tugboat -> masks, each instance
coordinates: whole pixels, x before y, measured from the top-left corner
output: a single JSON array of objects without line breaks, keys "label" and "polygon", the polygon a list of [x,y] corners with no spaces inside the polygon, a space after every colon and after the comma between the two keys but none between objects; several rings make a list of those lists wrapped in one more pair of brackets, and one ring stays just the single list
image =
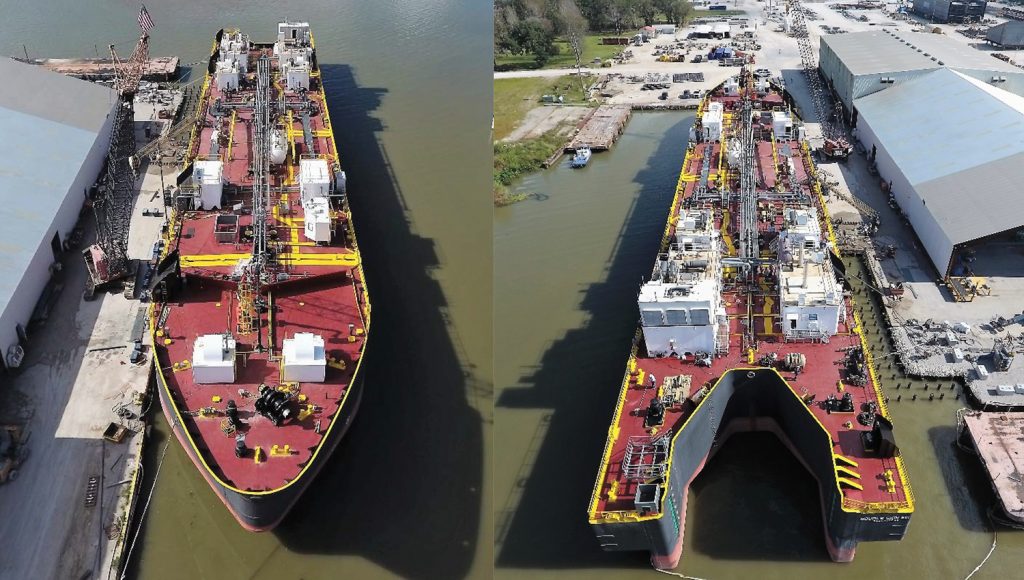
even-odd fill
[{"label": "tugboat", "polygon": [[[638,297],[639,325],[626,367],[589,509],[589,522],[604,550],[647,550],[656,569],[673,569],[681,559],[688,488],[708,460],[735,431],[769,431],[780,438],[817,480],[826,544],[833,561],[852,561],[858,542],[903,539],[915,507],[905,466],[893,435],[893,426],[849,288],[842,285],[843,266],[804,132],[782,89],[745,69],[709,93],[700,104],[658,255]],[[780,526],[785,522],[757,522],[753,525]]]},{"label": "tugboat", "polygon": [[575,150],[574,155],[570,163],[570,167],[575,168],[582,168],[587,165],[592,155],[592,152],[589,146],[584,145],[579,147]]}]

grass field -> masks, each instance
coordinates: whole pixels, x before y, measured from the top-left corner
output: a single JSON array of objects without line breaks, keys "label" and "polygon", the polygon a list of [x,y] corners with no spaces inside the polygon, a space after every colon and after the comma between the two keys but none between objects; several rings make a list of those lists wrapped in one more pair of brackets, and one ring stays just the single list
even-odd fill
[{"label": "grass field", "polygon": [[[604,60],[612,57],[627,47],[611,45],[600,45],[600,39],[604,37],[615,37],[612,33],[588,34],[584,40],[584,46],[582,62],[585,65],[592,62],[596,57]],[[538,68],[532,55],[496,55],[495,60],[496,70],[513,70],[534,69]],[[571,67],[575,66],[575,59],[574,54],[568,42],[562,39],[556,39],[555,44],[559,49],[559,53],[551,58],[542,68],[546,69]],[[623,34],[618,36],[629,36],[629,34]]]},{"label": "grass field", "polygon": [[[528,78],[498,79],[494,80],[494,140],[498,141],[509,135],[530,109],[540,105],[541,96],[545,94],[554,94],[563,95],[565,103],[584,103],[583,94],[580,89],[579,79],[574,76],[567,75],[556,78]],[[584,80],[584,87],[593,81],[589,77]]]},{"label": "grass field", "polygon": [[[569,74],[555,78],[530,78],[496,79],[494,83],[494,137],[493,166],[493,197],[496,205],[507,205],[526,198],[527,196],[510,194],[508,186],[523,175],[542,169],[542,163],[564,145],[565,136],[559,135],[559,127],[538,138],[509,143],[499,142],[503,138],[508,136],[522,121],[527,112],[541,104],[541,96],[547,94],[563,95],[565,103],[586,104],[579,79]],[[593,77],[584,77],[583,86],[587,86],[593,81]]]}]

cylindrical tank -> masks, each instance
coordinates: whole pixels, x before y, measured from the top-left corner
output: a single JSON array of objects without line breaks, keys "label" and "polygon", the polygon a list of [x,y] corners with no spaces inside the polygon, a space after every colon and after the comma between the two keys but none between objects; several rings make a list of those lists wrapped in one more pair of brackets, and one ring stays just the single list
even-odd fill
[{"label": "cylindrical tank", "polygon": [[270,159],[271,163],[276,164],[280,164],[285,161],[287,154],[287,145],[285,135],[283,130],[278,130],[273,132],[271,136]]}]

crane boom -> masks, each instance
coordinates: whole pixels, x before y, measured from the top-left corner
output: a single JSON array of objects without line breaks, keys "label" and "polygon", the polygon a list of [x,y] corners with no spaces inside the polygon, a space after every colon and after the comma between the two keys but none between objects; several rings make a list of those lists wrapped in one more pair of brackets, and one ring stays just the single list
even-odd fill
[{"label": "crane boom", "polygon": [[823,152],[829,157],[845,159],[853,151],[838,123],[842,116],[841,105],[837,102],[831,107],[829,103],[830,100],[817,69],[817,64],[806,23],[801,0],[788,0],[788,12],[791,19],[791,35],[797,39],[802,68],[820,125],[824,142]]},{"label": "crane boom", "polygon": [[120,279],[130,273],[127,248],[136,177],[133,160],[136,153],[136,144],[134,128],[134,99],[148,58],[149,46],[148,28],[144,28],[132,52],[127,59],[120,59],[113,44],[109,47],[115,70],[114,88],[118,97],[109,143],[106,170],[103,182],[93,203],[97,227],[96,243],[82,252],[90,275],[85,294],[86,298],[92,298],[96,287]]}]

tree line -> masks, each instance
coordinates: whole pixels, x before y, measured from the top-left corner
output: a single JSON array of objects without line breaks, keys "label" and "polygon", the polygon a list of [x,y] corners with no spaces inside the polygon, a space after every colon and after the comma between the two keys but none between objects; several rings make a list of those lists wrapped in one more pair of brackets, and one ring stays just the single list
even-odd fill
[{"label": "tree line", "polygon": [[495,54],[532,54],[538,65],[542,66],[559,51],[554,39],[582,30],[613,32],[617,34],[640,26],[658,23],[672,23],[683,25],[692,14],[692,4],[687,0],[494,0],[494,30]]}]

